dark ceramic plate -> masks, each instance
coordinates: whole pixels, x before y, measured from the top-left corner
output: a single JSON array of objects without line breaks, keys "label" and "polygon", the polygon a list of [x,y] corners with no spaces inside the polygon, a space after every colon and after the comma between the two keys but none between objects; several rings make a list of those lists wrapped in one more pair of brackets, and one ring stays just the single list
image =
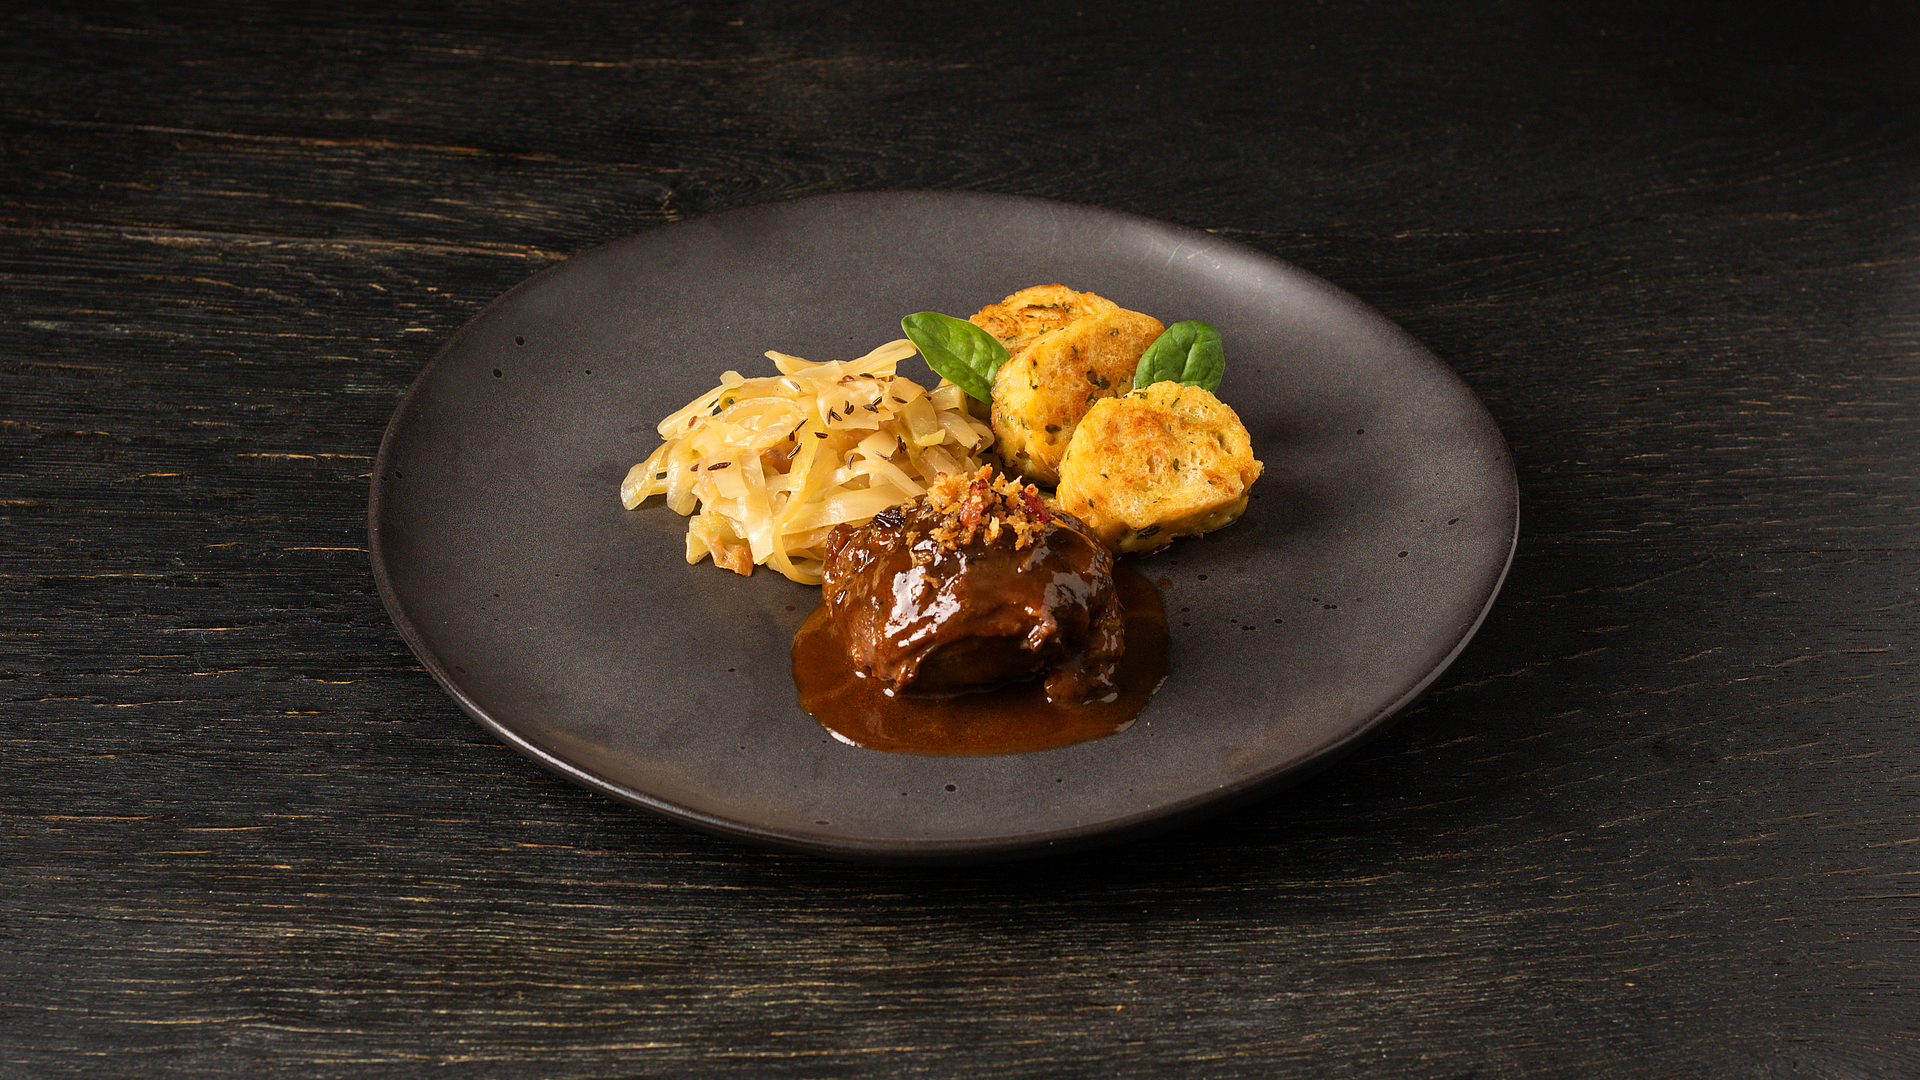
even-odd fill
[{"label": "dark ceramic plate", "polygon": [[[1502,435],[1457,376],[1396,326],[1319,277],[1210,234],[1111,211],[1011,196],[906,193],[825,197],[714,214],[616,241],[544,271],[493,302],[445,346],[404,397],[382,443],[371,491],[370,540],[374,571],[387,607],[413,651],[467,713],[514,747],[577,782],[699,828],[787,849],[894,862],[986,861],[1082,847],[1165,828],[1306,777],[1375,732],[1442,672],[1474,633],[1502,583],[1518,529],[1515,473]],[[1220,394],[1244,419],[1267,470],[1242,521],[1135,563],[1163,588],[1172,632],[1171,675],[1137,723],[1119,735],[1058,750],[987,758],[911,756],[859,749],[837,742],[798,708],[788,665],[789,639],[819,594],[764,569],[749,578],[683,562],[685,520],[655,503],[628,513],[616,497],[619,480],[658,443],[652,426],[731,369],[768,372],[767,348],[819,360],[849,358],[899,335],[899,317],[923,309],[965,315],[1024,286],[1057,281],[1163,318],[1208,320],[1222,332],[1229,356]]]}]

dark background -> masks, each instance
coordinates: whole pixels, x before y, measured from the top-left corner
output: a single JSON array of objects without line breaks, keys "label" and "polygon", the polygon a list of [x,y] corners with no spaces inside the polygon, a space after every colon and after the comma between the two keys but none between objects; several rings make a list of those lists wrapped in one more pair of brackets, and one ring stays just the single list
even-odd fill
[{"label": "dark background", "polygon": [[[777,4],[8,4],[0,31],[0,1079],[117,1075],[579,1077],[614,1075],[1852,1078],[1920,1076],[1920,219],[1920,14],[1907,3],[1115,3],[1068,6],[797,1]],[[767,853],[685,831],[555,778],[486,737],[414,662],[379,603],[364,550],[367,483],[386,419],[433,351],[488,300],[539,269],[609,239],[708,211],[820,193],[910,188],[1006,192],[1084,202],[1216,231],[1328,277],[1405,327],[1464,375],[1511,440],[1522,490],[1522,542],[1503,595],[1472,647],[1398,725],[1336,769],[1253,807],[1158,839],[1042,864],[914,872]]]}]

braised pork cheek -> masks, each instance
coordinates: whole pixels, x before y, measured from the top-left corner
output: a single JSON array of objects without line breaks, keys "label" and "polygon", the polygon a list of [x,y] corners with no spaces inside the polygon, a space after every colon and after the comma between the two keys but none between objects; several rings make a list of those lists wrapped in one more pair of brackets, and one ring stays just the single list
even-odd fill
[{"label": "braised pork cheek", "polygon": [[1124,648],[1124,615],[1114,586],[1112,552],[1076,517],[1046,508],[1036,490],[982,469],[976,476],[944,476],[925,497],[877,515],[864,526],[838,526],[827,543],[822,603],[848,650],[854,669],[896,695],[930,696],[966,693],[1040,677],[1050,702],[1081,704],[1115,696],[1114,670]]}]

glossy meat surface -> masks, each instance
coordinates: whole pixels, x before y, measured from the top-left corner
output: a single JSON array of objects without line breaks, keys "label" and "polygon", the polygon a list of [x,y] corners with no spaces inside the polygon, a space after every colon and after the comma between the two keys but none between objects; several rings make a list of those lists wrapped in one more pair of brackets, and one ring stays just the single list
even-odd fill
[{"label": "glossy meat surface", "polygon": [[1049,698],[1085,702],[1112,693],[1112,670],[1124,647],[1123,617],[1112,579],[1112,552],[1075,517],[1043,512],[1035,530],[974,530],[957,544],[950,535],[953,514],[917,500],[858,527],[840,526],[829,541],[823,597],[857,667],[899,694],[960,694],[1046,674]]}]

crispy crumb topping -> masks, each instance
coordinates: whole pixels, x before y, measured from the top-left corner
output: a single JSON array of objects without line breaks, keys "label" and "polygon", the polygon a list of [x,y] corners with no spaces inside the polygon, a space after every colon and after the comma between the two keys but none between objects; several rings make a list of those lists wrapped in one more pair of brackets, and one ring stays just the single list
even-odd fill
[{"label": "crispy crumb topping", "polygon": [[972,542],[996,543],[1004,533],[1011,532],[1015,551],[1032,545],[1053,519],[1036,487],[999,474],[990,466],[982,466],[974,475],[947,473],[935,478],[923,500],[926,508],[940,517],[927,535],[937,544],[952,551]]}]

